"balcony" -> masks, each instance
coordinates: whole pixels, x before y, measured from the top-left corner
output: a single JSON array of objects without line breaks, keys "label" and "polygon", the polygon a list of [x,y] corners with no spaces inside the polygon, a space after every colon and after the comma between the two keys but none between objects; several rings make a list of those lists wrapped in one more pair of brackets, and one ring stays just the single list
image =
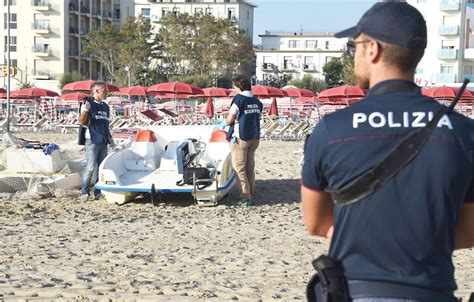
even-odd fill
[{"label": "balcony", "polygon": [[58,79],[59,75],[49,70],[33,70],[33,78],[39,80],[47,80]]},{"label": "balcony", "polygon": [[455,25],[456,26],[441,25],[440,27],[439,25],[439,30],[438,30],[440,35],[448,36],[449,35],[458,35],[459,33],[459,26]]},{"label": "balcony", "polygon": [[79,29],[75,27],[69,27],[69,34],[76,35],[80,34],[79,33]]},{"label": "balcony", "polygon": [[474,61],[474,48],[466,48],[464,51],[464,57],[467,61],[468,60]]},{"label": "balcony", "polygon": [[47,57],[52,55],[52,50],[50,49],[48,44],[36,44],[38,45],[34,45],[32,49],[34,55],[38,57]]},{"label": "balcony", "polygon": [[283,65],[282,63],[280,67],[281,71],[293,71],[295,70],[295,66],[291,63],[284,63]]},{"label": "balcony", "polygon": [[33,0],[32,3],[33,9],[37,11],[48,11],[51,7],[50,1],[48,0]]},{"label": "balcony", "polygon": [[261,67],[262,71],[273,71],[273,66],[275,66],[271,63],[262,63]]},{"label": "balcony", "polygon": [[443,11],[459,11],[461,7],[460,4],[461,1],[459,0],[441,0],[440,3],[440,9]]},{"label": "balcony", "polygon": [[440,73],[436,75],[436,82],[437,84],[444,83],[455,83],[456,81],[456,74],[452,73]]},{"label": "balcony", "polygon": [[35,20],[33,24],[32,23],[32,28],[36,34],[47,34],[50,32],[49,21],[47,20]]},{"label": "balcony", "polygon": [[316,65],[313,63],[306,63],[308,64],[303,64],[302,67],[303,71],[308,72],[317,72]]},{"label": "balcony", "polygon": [[458,58],[458,50],[456,49],[452,49],[448,48],[450,49],[439,49],[437,53],[437,55],[438,59],[443,60],[454,60]]},{"label": "balcony", "polygon": [[69,2],[68,7],[69,12],[74,12],[78,13],[79,9],[78,11],[78,6],[74,3],[73,2]]},{"label": "balcony", "polygon": [[79,50],[76,48],[72,48],[74,49],[69,49],[68,52],[69,56],[73,56],[75,57],[79,56]]}]

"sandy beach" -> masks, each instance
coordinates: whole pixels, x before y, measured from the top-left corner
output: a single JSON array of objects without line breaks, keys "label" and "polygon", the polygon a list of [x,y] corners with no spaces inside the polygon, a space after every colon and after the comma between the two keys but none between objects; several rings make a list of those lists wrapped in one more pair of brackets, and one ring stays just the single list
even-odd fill
[{"label": "sandy beach", "polygon": [[[0,200],[0,236],[2,240],[0,258],[0,301],[227,301],[231,300],[254,301],[282,301],[305,300],[305,285],[312,273],[311,260],[327,250],[329,244],[325,239],[312,238],[306,235],[299,204],[300,154],[294,154],[294,150],[302,148],[303,142],[262,141],[257,154],[257,194],[254,207],[242,208],[230,206],[230,202],[238,198],[237,188],[216,207],[202,208],[188,202],[170,201],[155,207],[146,198],[120,206],[107,204],[104,200],[79,202],[79,191],[68,196],[34,200],[26,200],[6,198]],[[459,288],[458,295],[466,297],[467,293],[474,290],[474,253],[472,249],[455,253],[456,276]],[[23,136],[51,142],[73,141],[76,135],[30,134]]]}]

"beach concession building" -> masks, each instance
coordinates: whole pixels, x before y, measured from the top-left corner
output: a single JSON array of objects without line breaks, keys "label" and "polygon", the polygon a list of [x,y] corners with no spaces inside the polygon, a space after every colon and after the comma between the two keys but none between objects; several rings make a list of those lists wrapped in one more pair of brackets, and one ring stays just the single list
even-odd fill
[{"label": "beach concession building", "polygon": [[[108,23],[123,23],[127,16],[133,16],[134,9],[133,0],[0,0],[4,3],[0,7],[0,18],[2,18],[0,51],[2,56],[1,63],[6,65],[7,55],[7,1],[10,1],[10,20],[11,36],[10,41],[11,65],[15,67],[15,74],[12,78],[12,89],[19,84],[28,82],[40,87],[58,90],[58,78],[64,73],[76,71],[92,79],[99,79],[104,76],[102,66],[95,58],[81,55],[81,48],[84,35],[90,31]],[[5,76],[2,71],[0,82],[0,86],[4,86]]]}]

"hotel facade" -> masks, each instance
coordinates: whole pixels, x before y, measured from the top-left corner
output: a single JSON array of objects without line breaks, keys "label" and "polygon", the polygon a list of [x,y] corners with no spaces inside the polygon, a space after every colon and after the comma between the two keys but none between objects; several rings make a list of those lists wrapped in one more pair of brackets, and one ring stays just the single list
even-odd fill
[{"label": "hotel facade", "polygon": [[[15,67],[15,74],[12,78],[11,82],[13,90],[22,83],[30,83],[38,87],[47,88],[58,91],[59,79],[61,74],[76,71],[92,79],[102,79],[106,76],[100,62],[93,57],[81,55],[84,36],[92,29],[96,29],[106,24],[116,24],[123,23],[128,16],[134,16],[134,7],[133,0],[0,0],[4,2],[0,9],[0,15],[3,20],[0,33],[1,38],[0,49],[2,57],[1,63],[7,65],[7,1],[10,1],[10,26],[11,30],[10,47],[11,65]],[[2,72],[0,82],[0,86],[5,86],[6,77]]]},{"label": "hotel facade", "polygon": [[325,64],[335,57],[340,57],[346,50],[346,44],[349,39],[338,39],[333,37],[334,33],[330,32],[310,32],[276,31],[266,31],[264,35],[259,35],[262,40],[262,44],[256,51],[256,82],[260,84],[267,84],[272,78],[284,76],[296,79],[303,77],[305,75],[310,75],[317,79],[324,80],[324,75],[322,69]]},{"label": "hotel facade", "polygon": [[462,82],[465,77],[474,80],[474,5],[473,0],[408,0],[407,2],[417,8],[423,15],[427,23],[428,33],[428,43],[424,56],[417,69],[415,79],[417,84],[424,87],[446,85]]}]

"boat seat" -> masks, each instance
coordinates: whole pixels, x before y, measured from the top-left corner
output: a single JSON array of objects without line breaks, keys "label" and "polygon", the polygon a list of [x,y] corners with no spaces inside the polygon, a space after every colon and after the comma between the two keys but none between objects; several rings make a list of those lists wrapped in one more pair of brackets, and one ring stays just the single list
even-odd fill
[{"label": "boat seat", "polygon": [[177,147],[180,143],[180,141],[170,141],[163,151],[162,151],[160,167],[161,170],[176,170],[176,149]]},{"label": "boat seat", "polygon": [[200,165],[207,167],[212,167],[217,168],[218,164],[225,159],[230,152],[230,147],[229,142],[226,141],[222,142],[212,142],[207,144],[207,147],[200,161]]},{"label": "boat seat", "polygon": [[160,154],[161,150],[156,142],[133,142],[131,148],[124,155],[124,165],[127,170],[134,171],[152,171],[158,169],[160,165]]}]

